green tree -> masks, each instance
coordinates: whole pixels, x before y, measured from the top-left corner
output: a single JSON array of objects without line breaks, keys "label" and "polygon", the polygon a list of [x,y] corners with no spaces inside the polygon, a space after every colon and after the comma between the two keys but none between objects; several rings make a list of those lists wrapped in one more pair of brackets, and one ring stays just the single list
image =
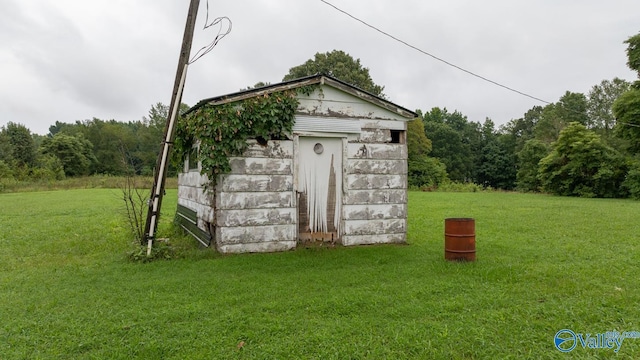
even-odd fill
[{"label": "green tree", "polygon": [[31,172],[30,178],[36,180],[44,180],[49,181],[56,180],[60,180],[65,178],[64,166],[58,157],[50,154],[39,154],[36,159],[36,167],[33,168]]},{"label": "green tree", "polygon": [[539,120],[535,127],[534,132],[536,138],[549,144],[557,139],[562,129],[572,122],[576,122],[584,125],[588,125],[587,104],[587,100],[585,95],[581,93],[574,93],[567,91],[556,103],[548,105],[544,107]]},{"label": "green tree", "polygon": [[[628,150],[633,153],[640,154],[640,80],[633,83],[631,89],[619,96],[613,105],[613,113],[617,121],[615,131],[616,136],[626,141]],[[624,42],[629,45],[626,50],[628,59],[627,65],[633,70],[637,72],[640,79],[640,34],[631,37]]]},{"label": "green tree", "polygon": [[534,138],[534,130],[541,116],[543,110],[543,106],[535,106],[526,112],[522,118],[513,119],[502,127],[501,132],[509,136],[513,144],[515,153],[519,152],[527,141]]},{"label": "green tree", "polygon": [[407,137],[408,157],[413,158],[424,155],[428,155],[432,149],[432,143],[425,134],[423,121],[419,118],[409,121],[407,127]]},{"label": "green tree", "polygon": [[407,132],[408,160],[408,178],[409,185],[418,187],[429,186],[436,186],[448,180],[445,166],[437,159],[428,156],[432,148],[431,142],[426,136],[422,119],[418,118],[408,123]]},{"label": "green tree", "polygon": [[612,130],[615,124],[615,117],[613,113],[613,105],[616,99],[620,97],[624,92],[628,91],[630,87],[630,83],[617,77],[612,80],[604,80],[599,84],[592,87],[588,94],[587,107],[588,121],[587,128],[602,130],[603,136],[608,137],[610,130]]},{"label": "green tree", "polygon": [[628,172],[622,185],[624,190],[628,191],[630,197],[636,200],[640,200],[640,161],[636,160],[631,163],[630,168]]},{"label": "green tree", "polygon": [[467,182],[471,182],[475,181],[477,159],[481,146],[481,138],[480,127],[478,123],[469,122],[466,117],[457,111],[450,113],[446,109],[441,109],[436,107],[423,114],[424,125],[426,135],[432,142],[432,148],[431,156],[436,158],[445,164],[450,179],[456,181]]},{"label": "green tree", "polygon": [[492,120],[487,118],[481,128],[481,148],[476,171],[476,182],[483,186],[509,190],[515,187],[516,171],[516,164],[514,150],[514,145],[509,136],[505,134],[499,134],[495,129],[495,125]]},{"label": "green tree", "polygon": [[[8,148],[8,155],[3,155],[3,159],[9,160],[16,165],[14,166],[29,168],[35,166],[36,154],[36,150],[34,141],[30,130],[24,125],[11,122],[8,122],[6,126],[2,128],[1,132],[3,138],[0,142],[3,143],[2,147]],[[7,149],[2,150],[7,151]]]},{"label": "green tree", "polygon": [[291,68],[288,74],[284,76],[283,81],[286,81],[308,76],[319,74],[325,74],[336,78],[361,89],[380,97],[384,97],[383,91],[384,87],[374,83],[369,73],[369,69],[362,66],[359,59],[355,59],[343,51],[338,50],[334,50],[326,53],[316,53],[313,59],[308,60],[304,64]]},{"label": "green tree", "polygon": [[626,173],[626,164],[623,156],[616,152],[601,141],[600,136],[589,130],[583,125],[573,121],[561,132],[557,141],[553,146],[551,153],[540,161],[539,176],[544,190],[559,195],[593,197],[616,197],[626,195],[619,192]]},{"label": "green tree", "polygon": [[62,133],[59,133],[51,138],[46,138],[41,147],[41,151],[43,155],[50,155],[54,156],[60,160],[66,176],[80,176],[89,174],[90,166],[95,160],[92,150],[92,144],[81,135],[73,136]]},{"label": "green tree", "polygon": [[627,64],[629,68],[637,72],[640,79],[640,33],[627,39],[624,43],[628,45],[626,51],[628,59]]},{"label": "green tree", "polygon": [[536,192],[541,190],[541,182],[539,178],[539,161],[549,153],[549,146],[545,143],[536,139],[530,139],[524,143],[523,148],[517,153],[518,161],[518,168],[516,176],[516,185],[518,190],[528,192],[532,191]]},{"label": "green tree", "polygon": [[640,152],[640,89],[633,88],[623,94],[614,102],[613,109],[613,113],[617,120],[615,131],[616,136],[626,141],[628,150],[632,153],[639,154]]}]

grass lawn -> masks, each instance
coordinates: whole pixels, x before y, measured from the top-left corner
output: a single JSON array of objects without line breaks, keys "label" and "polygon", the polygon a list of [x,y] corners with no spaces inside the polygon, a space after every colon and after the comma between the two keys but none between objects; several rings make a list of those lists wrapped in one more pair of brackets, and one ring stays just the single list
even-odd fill
[{"label": "grass lawn", "polygon": [[[556,350],[553,343],[555,332],[565,328],[592,336],[609,331],[640,331],[640,220],[640,201],[584,199],[505,193],[409,193],[409,245],[300,249],[286,253],[221,256],[210,251],[184,250],[185,258],[141,264],[127,261],[126,254],[131,248],[116,189],[87,189],[59,191],[0,194],[0,359],[133,359],[254,359],[392,359],[605,358],[640,359],[640,339],[626,339],[617,354],[611,349],[588,349],[579,344],[569,355]],[[451,263],[444,261],[444,219],[448,217],[475,217],[478,261],[474,263]],[[159,234],[169,233],[176,201],[176,190],[168,190]]]}]

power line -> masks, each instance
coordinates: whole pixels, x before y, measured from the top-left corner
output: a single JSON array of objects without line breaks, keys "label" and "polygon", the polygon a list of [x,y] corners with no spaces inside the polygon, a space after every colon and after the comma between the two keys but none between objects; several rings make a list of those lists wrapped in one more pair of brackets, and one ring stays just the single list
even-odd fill
[{"label": "power line", "polygon": [[[194,55],[189,61],[188,63],[191,64],[195,62],[210,52],[216,46],[219,41],[231,32],[232,28],[232,22],[227,16],[218,17],[213,19],[210,24],[208,19],[209,15],[209,1],[207,0],[206,7],[206,15],[205,24],[203,30],[204,30],[215,25],[220,24],[220,27],[217,34],[214,38],[212,42],[198,50]],[[228,21],[228,27],[224,32],[223,21]]]},{"label": "power line", "polygon": [[490,83],[521,95],[546,104],[551,104],[551,102],[547,101],[515,89],[492,80],[456,65],[432,54],[417,47],[382,30],[349,13],[346,11],[341,9],[325,0],[319,0],[323,3],[346,15],[351,18],[376,31],[400,43],[447,65]]}]

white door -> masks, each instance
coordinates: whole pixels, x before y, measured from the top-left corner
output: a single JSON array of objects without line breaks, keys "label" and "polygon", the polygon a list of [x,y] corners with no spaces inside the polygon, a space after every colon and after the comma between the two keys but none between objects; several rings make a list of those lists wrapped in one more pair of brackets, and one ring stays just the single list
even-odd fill
[{"label": "white door", "polygon": [[299,137],[298,156],[298,202],[299,224],[299,242],[314,242],[318,241],[335,243],[339,241],[341,214],[342,190],[342,160],[343,146],[341,138],[312,137]]}]

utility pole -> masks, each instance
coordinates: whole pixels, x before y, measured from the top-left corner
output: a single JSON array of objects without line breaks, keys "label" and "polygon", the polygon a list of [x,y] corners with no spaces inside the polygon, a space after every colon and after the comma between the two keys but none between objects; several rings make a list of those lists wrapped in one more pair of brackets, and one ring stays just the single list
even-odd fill
[{"label": "utility pole", "polygon": [[169,113],[165,129],[161,150],[158,156],[154,177],[154,184],[148,204],[149,206],[145,228],[145,238],[147,242],[147,255],[150,255],[154,240],[159,218],[169,160],[170,151],[173,144],[173,140],[177,115],[180,107],[182,94],[186,77],[198,8],[199,6],[199,0],[191,0],[188,12],[181,50],[169,109]]}]

